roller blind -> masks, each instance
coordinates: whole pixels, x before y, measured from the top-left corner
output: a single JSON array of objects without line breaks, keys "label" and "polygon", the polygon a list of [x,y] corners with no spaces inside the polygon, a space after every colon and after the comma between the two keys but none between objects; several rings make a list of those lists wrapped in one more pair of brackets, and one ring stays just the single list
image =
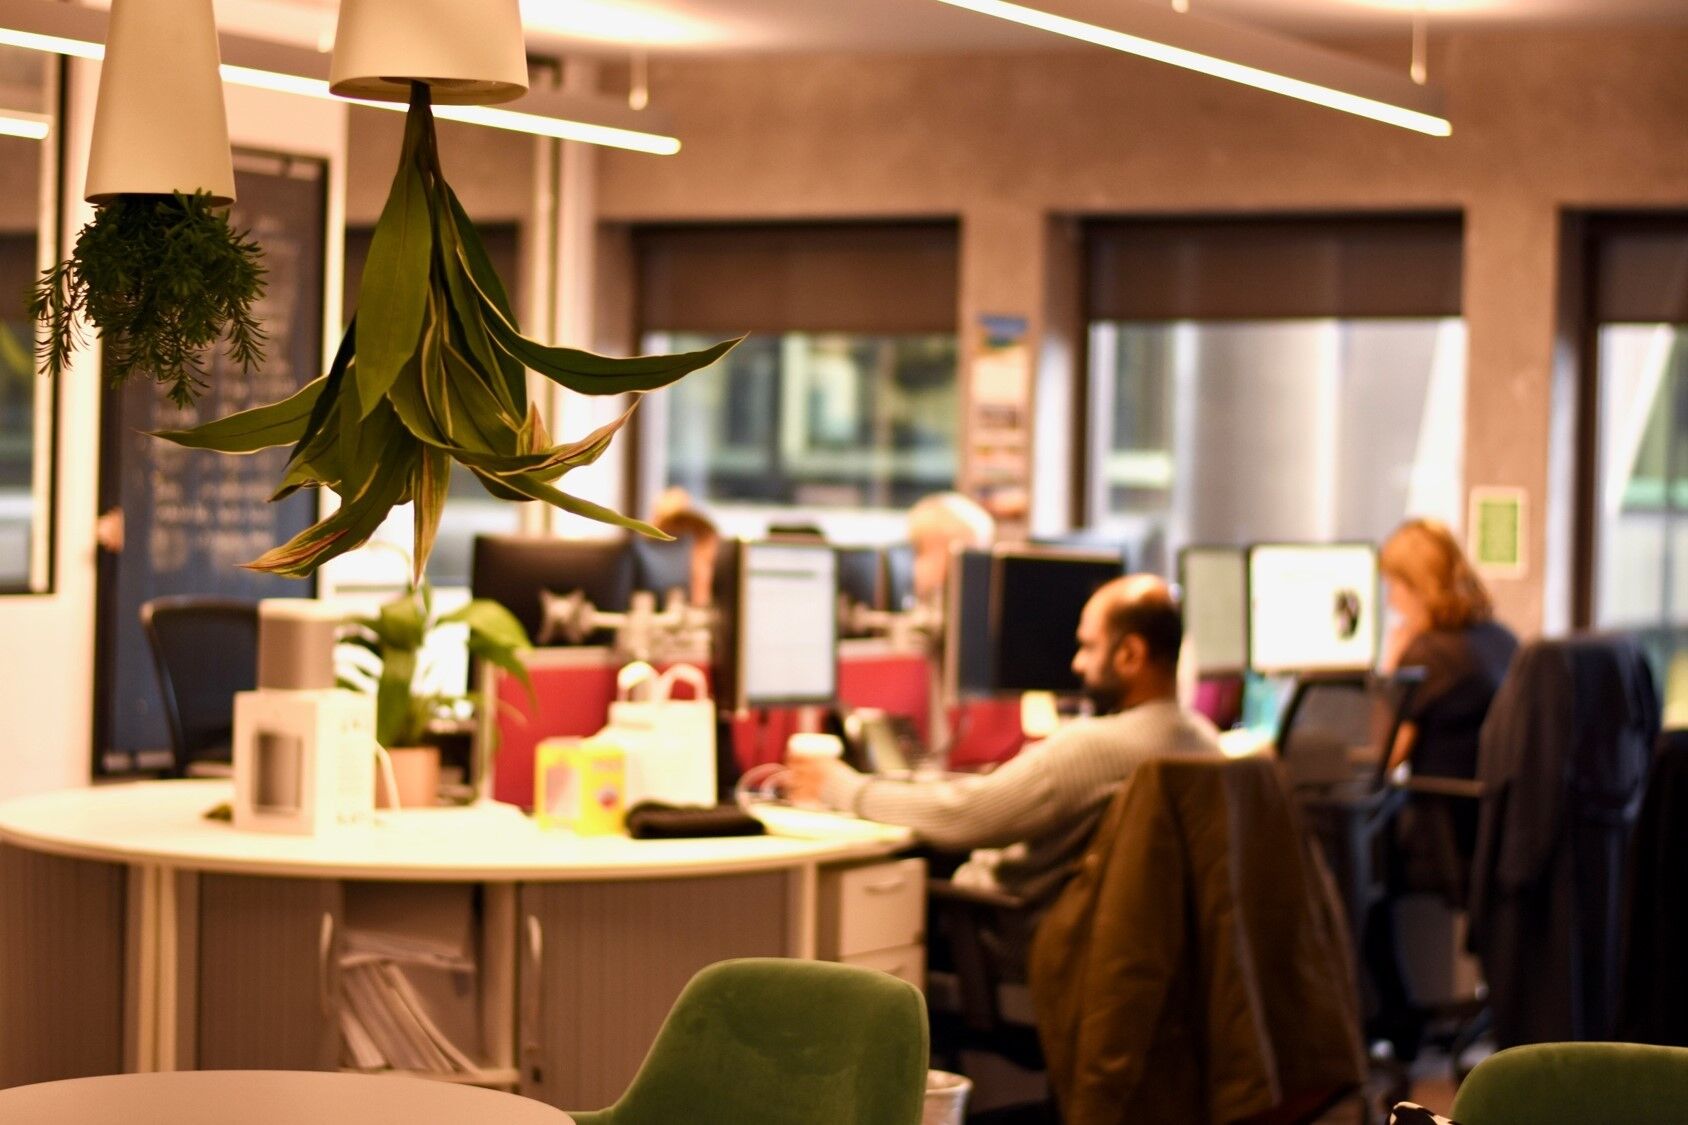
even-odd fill
[{"label": "roller blind", "polygon": [[1086,228],[1087,312],[1092,320],[1150,320],[1339,317],[1440,317],[1461,315],[1462,224],[1458,215],[1389,216],[1240,219],[1228,218],[1090,222]]},{"label": "roller blind", "polygon": [[892,334],[955,331],[958,305],[958,241],[955,223],[873,223],[656,226],[635,229],[633,241],[638,281],[638,325],[641,331],[687,331],[723,334],[746,332],[831,331]]},{"label": "roller blind", "polygon": [[1676,218],[1595,219],[1590,225],[1595,315],[1600,323],[1688,323],[1688,215]]}]

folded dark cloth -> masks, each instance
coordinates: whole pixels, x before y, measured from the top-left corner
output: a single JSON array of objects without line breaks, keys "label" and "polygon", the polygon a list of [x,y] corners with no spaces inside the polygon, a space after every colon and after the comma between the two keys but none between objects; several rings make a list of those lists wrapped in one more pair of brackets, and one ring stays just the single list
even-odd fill
[{"label": "folded dark cloth", "polygon": [[676,806],[653,801],[643,801],[626,811],[626,825],[629,836],[640,839],[720,837],[762,835],[766,830],[760,821],[733,805],[706,806]]}]

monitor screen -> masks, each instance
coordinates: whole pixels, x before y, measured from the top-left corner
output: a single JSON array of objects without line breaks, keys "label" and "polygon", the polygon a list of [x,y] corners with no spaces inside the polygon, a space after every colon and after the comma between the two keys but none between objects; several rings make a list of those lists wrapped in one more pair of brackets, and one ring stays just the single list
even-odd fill
[{"label": "monitor screen", "polygon": [[886,607],[894,612],[911,608],[914,603],[914,551],[911,544],[902,543],[886,547],[883,552]]},{"label": "monitor screen", "polygon": [[952,555],[946,578],[944,624],[944,661],[946,694],[952,699],[987,695],[992,692],[991,599],[992,554],[989,550],[960,549]]},{"label": "monitor screen", "polygon": [[738,556],[739,588],[736,609],[736,694],[739,707],[831,703],[837,691],[837,562],[833,548],[823,543],[742,543]]},{"label": "monitor screen", "polygon": [[1250,666],[1257,673],[1358,670],[1371,668],[1377,651],[1378,573],[1375,548],[1368,544],[1333,544],[1325,545],[1266,545],[1251,547],[1248,560],[1249,619],[1248,630]]},{"label": "monitor screen", "polygon": [[886,609],[882,588],[882,565],[881,554],[878,548],[867,546],[835,547],[837,558],[838,592],[852,604],[877,609]]},{"label": "monitor screen", "polygon": [[[513,536],[476,536],[473,547],[470,590],[475,598],[489,598],[505,606],[522,624],[534,642],[539,643],[544,620],[544,593],[563,596],[580,590],[597,609],[607,612],[626,612],[634,584],[634,564],[627,539],[571,539]],[[612,636],[603,630],[587,640],[599,644],[608,643]]]},{"label": "monitor screen", "polygon": [[1200,676],[1230,675],[1244,671],[1248,665],[1248,576],[1247,553],[1243,548],[1215,547],[1187,547],[1180,552],[1178,567],[1185,646]]},{"label": "monitor screen", "polygon": [[991,578],[993,691],[1000,693],[1035,691],[1073,693],[1081,686],[1071,667],[1076,650],[1076,634],[1084,605],[1101,586],[1125,573],[1121,555],[1106,553],[1029,549],[995,551]]}]

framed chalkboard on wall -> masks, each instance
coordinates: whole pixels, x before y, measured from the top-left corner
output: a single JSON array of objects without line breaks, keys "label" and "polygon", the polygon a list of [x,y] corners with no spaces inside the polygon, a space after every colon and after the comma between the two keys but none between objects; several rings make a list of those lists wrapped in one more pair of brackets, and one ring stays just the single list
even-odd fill
[{"label": "framed chalkboard on wall", "polygon": [[279,503],[268,502],[288,455],[284,448],[236,458],[184,448],[146,436],[150,430],[182,427],[287,397],[322,372],[328,166],[320,159],[235,150],[237,197],[231,224],[250,232],[264,248],[267,286],[257,313],[269,338],[264,365],[250,376],[218,354],[209,365],[208,389],[192,409],[177,409],[152,383],[139,377],[105,395],[99,447],[102,541],[97,598],[95,775],[163,764],[169,741],[156,675],[139,616],[143,602],[164,595],[207,594],[246,599],[314,595],[314,583],[248,571],[239,566],[315,522],[318,502],[316,490],[304,490]]}]

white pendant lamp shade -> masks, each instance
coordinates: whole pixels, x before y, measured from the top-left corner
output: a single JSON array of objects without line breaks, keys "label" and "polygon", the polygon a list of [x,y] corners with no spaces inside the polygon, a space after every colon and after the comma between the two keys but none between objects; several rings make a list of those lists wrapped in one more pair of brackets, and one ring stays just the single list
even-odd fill
[{"label": "white pendant lamp shade", "polygon": [[429,83],[432,101],[438,104],[486,104],[513,100],[526,92],[529,84],[518,0],[341,0],[330,77],[330,92],[345,97],[408,102],[412,81]]},{"label": "white pendant lamp shade", "polygon": [[212,0],[112,0],[84,195],[90,203],[104,203],[121,194],[210,193],[218,204],[234,201],[235,189]]}]

